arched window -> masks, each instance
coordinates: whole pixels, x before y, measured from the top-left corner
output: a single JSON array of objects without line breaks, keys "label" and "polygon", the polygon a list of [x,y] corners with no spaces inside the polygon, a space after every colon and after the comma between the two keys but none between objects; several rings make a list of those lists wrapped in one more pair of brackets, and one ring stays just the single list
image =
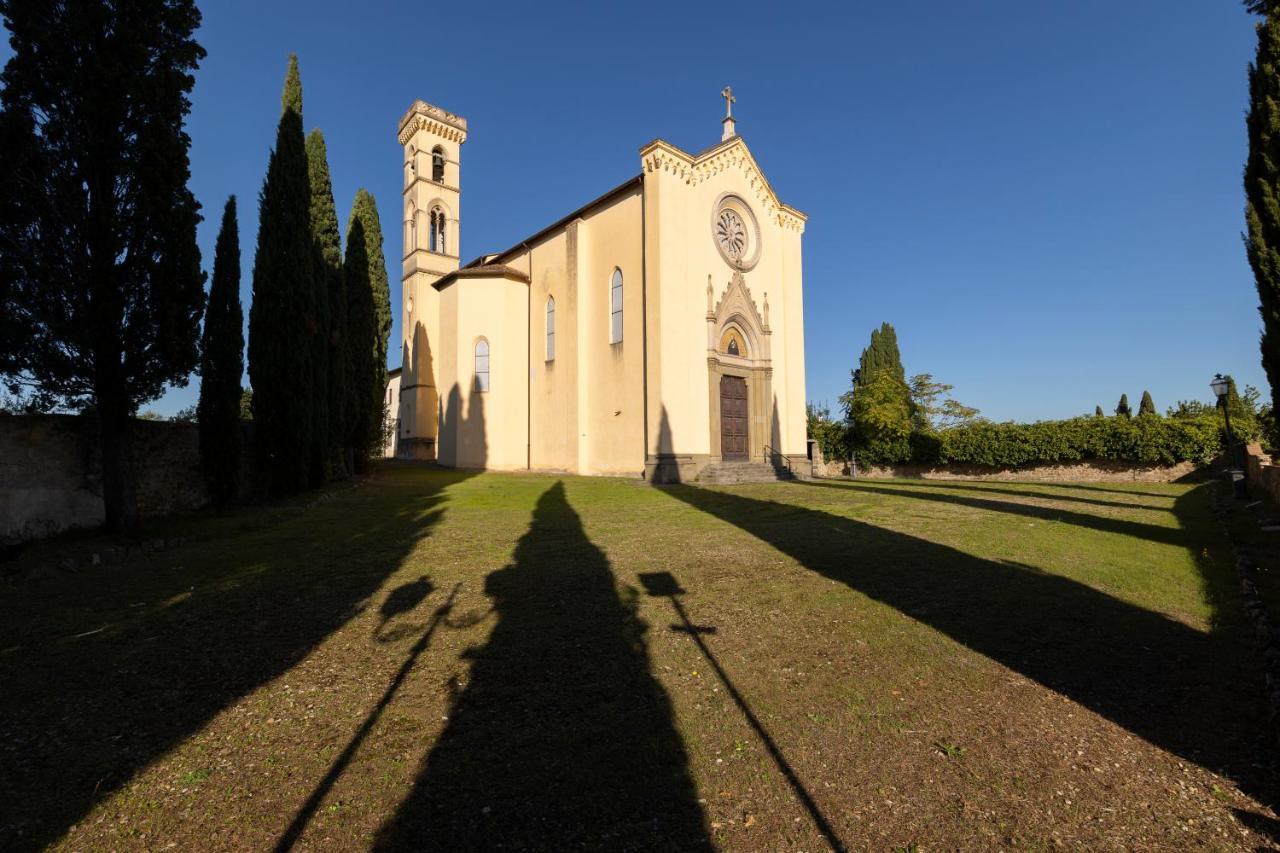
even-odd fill
[{"label": "arched window", "polygon": [[548,297],[546,305],[546,329],[545,360],[550,362],[555,360],[555,301],[553,297]]},{"label": "arched window", "polygon": [[475,344],[475,387],[477,391],[488,392],[490,388],[490,371],[489,364],[490,358],[489,345],[486,340],[482,339]]},{"label": "arched window", "polygon": [[414,209],[411,214],[410,231],[410,247],[411,251],[418,248],[420,220],[420,211]]},{"label": "arched window", "polygon": [[430,251],[440,253],[446,253],[445,215],[443,210],[439,207],[433,207],[429,214],[429,237],[428,246]]},{"label": "arched window", "polygon": [[416,149],[410,144],[405,165],[406,169],[406,182],[411,182],[416,175]]},{"label": "arched window", "polygon": [[432,151],[432,180],[441,184],[444,180],[445,156],[443,149],[438,146]]},{"label": "arched window", "polygon": [[620,269],[615,268],[612,278],[611,287],[611,319],[610,344],[622,342],[623,337],[623,277]]}]

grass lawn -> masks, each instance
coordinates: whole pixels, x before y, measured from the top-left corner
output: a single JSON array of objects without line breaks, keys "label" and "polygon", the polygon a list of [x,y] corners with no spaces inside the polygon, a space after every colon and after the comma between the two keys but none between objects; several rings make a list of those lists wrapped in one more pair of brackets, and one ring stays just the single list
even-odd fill
[{"label": "grass lawn", "polygon": [[122,562],[0,587],[0,848],[135,849],[733,849],[737,850],[1160,849],[1258,850],[1278,843],[1274,749],[1268,733],[1260,661],[1236,595],[1230,552],[1208,506],[1210,486],[876,481],[656,488],[629,481],[540,475],[464,474],[389,464],[374,478],[308,508],[271,508],[179,521],[189,544]]}]

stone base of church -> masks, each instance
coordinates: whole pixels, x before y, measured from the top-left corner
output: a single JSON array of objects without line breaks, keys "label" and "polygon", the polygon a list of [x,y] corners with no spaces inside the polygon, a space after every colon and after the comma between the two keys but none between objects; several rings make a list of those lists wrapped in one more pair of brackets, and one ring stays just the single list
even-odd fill
[{"label": "stone base of church", "polygon": [[693,482],[704,467],[712,461],[708,454],[649,454],[646,458],[644,480],[654,484],[669,484]]},{"label": "stone base of church", "polygon": [[396,451],[396,458],[408,460],[427,461],[436,461],[437,457],[436,450],[436,442],[435,438],[403,437],[399,439]]},{"label": "stone base of church", "polygon": [[806,454],[784,454],[783,457],[786,461],[788,467],[792,474],[796,479],[805,480],[813,479],[813,464]]}]

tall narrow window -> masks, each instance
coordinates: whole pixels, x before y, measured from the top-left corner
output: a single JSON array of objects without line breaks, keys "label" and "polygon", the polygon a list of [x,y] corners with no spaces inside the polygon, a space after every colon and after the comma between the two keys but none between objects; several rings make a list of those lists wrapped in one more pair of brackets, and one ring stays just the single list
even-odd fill
[{"label": "tall narrow window", "polygon": [[441,207],[433,207],[429,213],[429,235],[428,246],[430,251],[440,253],[446,253],[445,215]]},{"label": "tall narrow window", "polygon": [[489,364],[490,358],[489,345],[486,340],[482,339],[475,344],[475,390],[482,392],[490,391],[490,371]]},{"label": "tall narrow window", "polygon": [[546,306],[546,329],[545,360],[550,362],[555,360],[555,301],[553,297],[549,297]]},{"label": "tall narrow window", "polygon": [[444,179],[445,157],[443,149],[437,146],[432,153],[432,180],[438,183],[443,183]]},{"label": "tall narrow window", "polygon": [[611,288],[611,325],[610,344],[621,342],[623,338],[623,277],[620,269],[615,268],[612,279]]},{"label": "tall narrow window", "polygon": [[411,212],[410,225],[410,235],[409,244],[411,251],[418,248],[420,217],[420,212],[415,209]]}]

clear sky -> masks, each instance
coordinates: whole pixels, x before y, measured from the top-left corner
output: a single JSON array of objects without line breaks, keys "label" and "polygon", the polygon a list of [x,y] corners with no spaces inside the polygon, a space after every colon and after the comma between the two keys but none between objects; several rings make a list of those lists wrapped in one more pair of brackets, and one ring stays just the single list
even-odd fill
[{"label": "clear sky", "polygon": [[[1095,0],[802,4],[701,3],[549,4],[205,0],[199,40],[209,53],[198,73],[190,122],[193,191],[206,209],[198,239],[208,268],[222,204],[230,192],[240,197],[244,306],[248,314],[258,195],[273,142],[287,53],[300,54],[306,127],[325,131],[343,231],[356,187],[367,186],[379,200],[393,291],[392,353],[398,352],[401,157],[395,123],[418,97],[468,118],[469,139],[462,151],[461,239],[463,260],[508,246],[639,172],[638,148],[657,136],[695,152],[719,140],[723,86],[735,88],[738,127],[781,199],[810,215],[804,241],[807,383],[808,399],[835,403],[872,328],[886,320],[896,325],[908,373],[929,372],[992,419],[1033,420],[1112,409],[1123,391],[1133,403],[1148,388],[1161,410],[1179,398],[1209,399],[1208,381],[1217,370],[1266,389],[1259,361],[1257,299],[1241,242],[1247,65],[1254,51],[1253,21],[1233,0]],[[195,401],[195,381],[151,407],[166,414]]]}]

